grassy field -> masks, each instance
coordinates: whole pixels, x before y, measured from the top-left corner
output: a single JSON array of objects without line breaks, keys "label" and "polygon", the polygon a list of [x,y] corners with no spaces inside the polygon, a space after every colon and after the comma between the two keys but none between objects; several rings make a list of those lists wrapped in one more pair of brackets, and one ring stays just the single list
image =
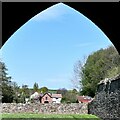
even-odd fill
[{"label": "grassy field", "polygon": [[20,114],[2,114],[2,118],[72,118],[73,120],[79,118],[83,118],[81,119],[85,118],[89,118],[93,119],[96,118],[97,120],[101,120],[99,118],[94,115],[86,114],[30,114],[26,113],[24,114],[18,113]]}]

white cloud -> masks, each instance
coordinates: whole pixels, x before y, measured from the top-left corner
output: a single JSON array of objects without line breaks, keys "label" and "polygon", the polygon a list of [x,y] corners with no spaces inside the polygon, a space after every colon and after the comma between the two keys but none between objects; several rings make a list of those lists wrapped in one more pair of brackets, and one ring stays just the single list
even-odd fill
[{"label": "white cloud", "polygon": [[45,21],[48,20],[46,21],[52,20],[57,18],[57,19],[61,17],[65,14],[67,13],[67,8],[70,8],[68,6],[63,4],[64,3],[60,3],[55,5],[51,7],[50,7],[38,14],[34,17],[33,16],[32,20],[37,21]]}]

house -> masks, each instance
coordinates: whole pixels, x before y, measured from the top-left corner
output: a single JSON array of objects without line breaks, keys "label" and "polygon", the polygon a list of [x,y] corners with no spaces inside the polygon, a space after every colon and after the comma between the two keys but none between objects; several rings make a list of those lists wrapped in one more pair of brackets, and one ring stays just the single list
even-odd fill
[{"label": "house", "polygon": [[52,103],[52,97],[50,93],[46,93],[40,96],[40,103]]},{"label": "house", "polygon": [[38,99],[39,98],[39,94],[40,93],[36,92],[30,96],[30,100],[33,99]]},{"label": "house", "polygon": [[42,95],[40,99],[40,102],[43,103],[60,103],[62,98],[62,95],[60,94],[56,94],[46,93]]},{"label": "house", "polygon": [[88,103],[92,101],[94,99],[88,96],[77,96],[77,101],[80,103]]},{"label": "house", "polygon": [[62,98],[62,95],[60,94],[52,94],[52,102],[55,103],[60,103]]},{"label": "house", "polygon": [[62,98],[62,95],[60,94],[55,94],[47,93],[41,94],[43,93],[39,94],[36,92],[30,96],[30,100],[31,99],[35,101],[33,102],[38,101],[41,103],[60,103]]}]

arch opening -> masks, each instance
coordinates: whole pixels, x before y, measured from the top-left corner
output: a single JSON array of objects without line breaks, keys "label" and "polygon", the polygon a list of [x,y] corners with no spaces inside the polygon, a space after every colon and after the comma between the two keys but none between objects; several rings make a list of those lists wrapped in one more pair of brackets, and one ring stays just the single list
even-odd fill
[{"label": "arch opening", "polygon": [[[41,73],[46,71],[47,67],[51,68],[47,71],[49,77],[49,72],[50,72],[52,67],[53,67],[54,68],[54,72],[58,74],[57,67],[52,66],[58,66],[57,65],[62,62],[66,62],[67,63],[68,61],[73,62],[74,60],[74,62],[78,59],[80,54],[79,54],[78,50],[77,52],[73,49],[81,50],[82,47],[88,48],[88,46],[92,46],[89,53],[91,53],[95,50],[97,50],[100,48],[100,44],[104,46],[103,48],[105,48],[109,44],[105,42],[104,44],[100,42],[103,39],[106,40],[110,41],[107,37],[93,22],[77,11],[62,3],[59,3],[43,11],[42,12],[31,19],[25,24],[15,33],[13,34],[17,34],[10,37],[9,42],[11,38],[12,40],[13,38],[13,44],[16,40],[21,42],[17,42],[16,41],[15,46],[16,44],[18,51],[19,56],[21,51],[20,52],[21,47],[19,45],[24,42],[25,46],[22,46],[23,49],[29,53],[21,53],[24,55],[25,59],[30,59],[31,55],[30,55],[32,47],[37,51],[39,51],[39,53],[35,53],[32,55],[38,55],[36,54],[42,55],[43,51],[46,56],[43,57],[44,59],[45,57],[44,61],[41,56],[41,58],[37,59],[44,62],[41,63],[47,64],[45,69],[40,70]],[[30,43],[32,39],[37,39],[38,41],[42,41],[43,40],[47,42],[42,42],[38,44],[38,42],[37,42],[30,47],[29,45],[26,50],[26,46],[31,44],[27,44]],[[62,79],[64,80],[61,82],[64,82],[69,75],[63,77],[63,78],[58,75],[59,76],[55,76],[55,78],[51,78],[54,82],[55,84],[55,79]],[[74,51],[74,55],[76,55],[76,58],[72,59],[75,56],[67,57],[67,62],[66,59],[61,55],[66,54],[63,56],[67,56],[69,52],[73,52]],[[57,62],[60,58],[61,61],[54,63],[49,64],[48,65],[47,60],[53,61],[53,59],[51,58],[54,58]],[[31,63],[27,62],[22,64],[27,66],[30,70],[30,65],[33,65],[32,60]],[[63,74],[68,71],[66,69],[64,72],[63,68],[62,66],[66,65],[64,63],[63,65],[58,67],[63,71],[61,74]],[[40,63],[33,63],[37,66],[42,66],[42,64]],[[89,55],[84,51],[87,49],[82,50],[83,54]],[[53,27],[56,23],[56,29],[53,29]],[[86,43],[84,42],[86,39],[90,39]],[[65,47],[69,44],[67,43],[70,43],[70,47]],[[76,19],[72,19],[72,21],[69,20],[72,18],[78,18]],[[37,29],[38,26],[43,29]],[[94,38],[95,41],[89,41]],[[69,33],[65,31],[70,30]],[[14,58],[12,56],[11,62]],[[15,64],[17,65],[21,62],[19,62]],[[20,32],[20,35],[18,35],[18,32]],[[99,44],[96,44],[96,42],[99,42]],[[93,49],[93,46],[97,48]],[[48,51],[44,51],[47,49],[48,47]],[[41,35],[38,37],[39,33]],[[43,77],[43,79],[45,75],[44,73]],[[58,53],[56,55],[55,51],[56,52]],[[56,56],[55,58],[52,56]],[[32,72],[33,70],[29,71]],[[58,10],[61,9],[61,11]],[[45,33],[46,31],[47,35]],[[74,24],[77,23],[76,25]],[[83,28],[88,28],[86,29]]]}]

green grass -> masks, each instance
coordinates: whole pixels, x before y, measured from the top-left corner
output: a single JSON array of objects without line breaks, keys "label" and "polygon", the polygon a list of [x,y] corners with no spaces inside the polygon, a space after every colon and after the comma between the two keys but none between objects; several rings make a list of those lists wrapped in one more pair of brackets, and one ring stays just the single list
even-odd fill
[{"label": "green grass", "polygon": [[73,120],[77,118],[98,118],[97,120],[101,120],[99,118],[95,116],[96,115],[84,114],[31,114],[27,113],[21,114],[23,113],[18,113],[16,114],[2,114],[2,118],[73,118]]}]

